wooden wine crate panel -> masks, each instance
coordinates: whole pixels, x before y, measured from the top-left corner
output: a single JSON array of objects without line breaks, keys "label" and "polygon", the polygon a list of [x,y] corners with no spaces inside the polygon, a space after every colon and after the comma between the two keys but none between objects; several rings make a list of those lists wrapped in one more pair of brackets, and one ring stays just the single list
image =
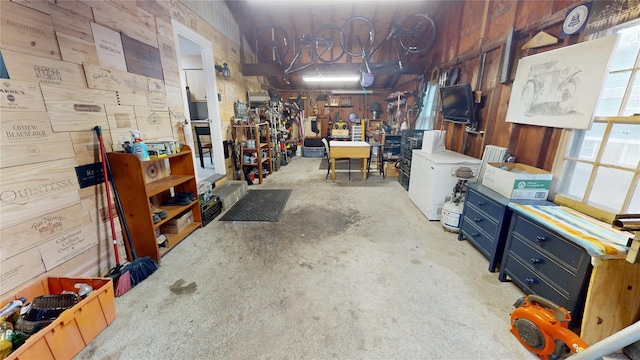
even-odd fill
[{"label": "wooden wine crate panel", "polygon": [[134,1],[124,0],[126,1],[118,0],[103,0],[104,2],[109,4],[121,11],[127,13],[137,16],[137,12],[138,10],[136,2]]},{"label": "wooden wine crate panel", "polygon": [[78,88],[86,88],[87,86],[82,68],[80,65],[68,62],[56,60],[24,54],[3,49],[2,54],[9,75],[11,79],[27,81],[35,81],[41,84],[64,86],[68,86]]},{"label": "wooden wine crate panel", "polygon": [[136,94],[118,91],[117,93],[118,101],[118,105],[129,106],[148,106],[148,102],[147,93],[136,93]]},{"label": "wooden wine crate panel", "polygon": [[121,35],[128,72],[162,80],[163,79],[162,68],[159,51],[157,47],[150,46],[142,42],[123,34]]},{"label": "wooden wine crate panel", "polygon": [[137,16],[139,23],[143,26],[151,33],[156,34],[157,28],[156,20],[154,15],[141,8],[138,8],[137,12]]},{"label": "wooden wine crate panel", "polygon": [[196,14],[190,9],[185,6],[187,23],[185,24],[189,27],[196,32],[200,32],[198,27],[199,23],[198,20],[199,16]]},{"label": "wooden wine crate panel", "polygon": [[36,0],[11,0],[11,2],[22,5],[41,12],[46,14],[50,14],[50,10],[49,3],[48,1]]},{"label": "wooden wine crate panel", "polygon": [[[106,205],[106,200],[104,183],[101,183],[96,186],[80,189],[79,192],[82,208],[89,216],[94,224],[97,228],[98,235],[104,234],[106,238],[111,238],[111,231],[108,208]],[[111,186],[109,188],[112,200],[111,204],[114,218],[114,223],[117,232],[121,230],[118,213],[115,209],[114,196]],[[118,237],[119,239],[123,239],[122,237]],[[109,249],[113,249],[110,245]]]},{"label": "wooden wine crate panel", "polygon": [[63,9],[71,13],[75,16],[81,17],[88,21],[93,21],[93,13],[91,7],[73,0],[11,0],[11,1],[28,7],[46,14],[52,14],[59,9]]},{"label": "wooden wine crate panel", "polygon": [[93,225],[89,223],[80,228],[69,231],[52,240],[46,242],[38,246],[41,256],[43,262],[47,271],[49,271],[74,257],[98,244],[98,237],[95,236],[95,230]]},{"label": "wooden wine crate panel", "polygon": [[171,18],[175,19],[181,23],[185,25],[187,25],[187,7],[180,2],[178,1],[170,1],[170,9],[171,13],[170,14]]},{"label": "wooden wine crate panel", "polygon": [[9,258],[3,257],[0,263],[0,267],[2,271],[0,274],[0,288],[3,293],[6,293],[16,288],[30,280],[46,272],[46,270],[37,247],[32,249],[13,257]]},{"label": "wooden wine crate panel", "polygon": [[2,198],[0,205],[0,216],[2,220],[1,228],[11,227],[39,216],[43,216],[55,210],[69,207],[78,203],[80,199],[77,192],[78,184],[74,168],[78,165],[74,158],[11,167],[0,169],[0,191]]},{"label": "wooden wine crate panel", "polygon": [[[50,13],[56,33],[60,33],[92,43],[94,42],[91,26],[93,19],[90,7],[89,9],[89,16],[88,18],[82,14],[84,12],[78,12],[73,9],[69,9],[61,7],[64,3],[68,5],[69,1],[59,1],[57,5],[50,4]],[[74,1],[77,9],[89,8],[85,5]]]},{"label": "wooden wine crate panel", "polygon": [[177,55],[176,48],[173,41],[167,38],[162,37],[158,35],[158,40],[160,56],[163,69],[167,70],[178,71],[179,67],[178,68]]},{"label": "wooden wine crate panel", "polygon": [[174,138],[183,143],[187,142],[184,137],[184,132],[183,127],[185,123],[186,119],[185,113],[182,107],[176,108],[169,108],[170,119],[171,121],[171,126]]},{"label": "wooden wine crate panel", "polygon": [[166,88],[167,102],[167,106],[171,108],[182,108],[183,106],[183,100],[181,91],[180,87],[178,87],[166,85],[165,88]]},{"label": "wooden wine crate panel", "polygon": [[49,111],[54,111],[59,110],[64,111],[93,112],[90,105],[115,104],[119,103],[115,91],[95,89],[79,89],[61,86],[57,86],[41,85],[43,97]]},{"label": "wooden wine crate panel", "polygon": [[91,26],[97,53],[100,65],[109,68],[127,72],[127,69],[121,37],[121,34],[108,28],[96,23],[91,23]]},{"label": "wooden wine crate panel", "polygon": [[0,135],[0,167],[4,168],[9,167],[75,157],[71,143],[71,139],[68,133],[53,133],[47,112],[6,112],[0,118],[0,125],[2,133]]},{"label": "wooden wine crate panel", "polygon": [[118,104],[116,93],[111,91],[91,89],[77,89],[65,87],[58,87],[43,85],[41,87],[51,122],[54,131],[58,132],[65,131],[83,131],[92,129],[96,124],[104,127],[108,126],[104,104]]},{"label": "wooden wine crate panel", "polygon": [[98,64],[99,60],[95,45],[93,42],[86,41],[76,37],[57,32],[57,36],[63,61],[66,61],[82,65],[84,62]]},{"label": "wooden wine crate panel", "polygon": [[13,50],[19,52],[52,59],[57,60],[61,60],[61,56],[59,51],[52,21],[49,15],[41,13],[22,5],[7,1],[0,1],[0,19],[1,17],[0,39],[3,49]]},{"label": "wooden wine crate panel", "polygon": [[127,35],[151,46],[157,47],[157,38],[155,29],[151,29],[140,23],[138,17],[135,15],[124,12],[106,2],[101,1],[81,0],[93,8],[95,22],[109,28]]},{"label": "wooden wine crate panel", "polygon": [[134,109],[136,116],[138,127],[142,134],[143,140],[153,140],[161,138],[172,137],[173,135],[169,113],[168,111],[154,111],[146,107],[135,106]]},{"label": "wooden wine crate panel", "polygon": [[0,110],[5,111],[46,111],[45,105],[40,88],[40,84],[36,82],[21,81],[6,79],[2,79],[0,83]]},{"label": "wooden wine crate panel", "polygon": [[165,95],[164,94],[156,93],[151,93],[147,95],[148,101],[148,105],[151,110],[162,111],[167,111],[168,107],[167,99]]},{"label": "wooden wine crate panel", "polygon": [[156,16],[156,30],[159,37],[163,37],[169,39],[173,38],[173,29],[169,15],[165,15],[167,16]]},{"label": "wooden wine crate panel", "polygon": [[170,17],[170,0],[137,0],[136,2],[139,9],[142,9],[153,15],[157,18],[158,17],[163,16]]},{"label": "wooden wine crate panel", "polygon": [[[119,144],[121,143],[123,139],[130,139],[131,137],[130,131],[138,129],[136,118],[133,106],[106,105],[105,107],[109,124],[109,131],[113,140]],[[114,146],[114,150],[121,150],[120,146]]]},{"label": "wooden wine crate panel", "polygon": [[87,80],[88,87],[92,89],[100,89],[105,90],[120,91],[137,94],[146,94],[148,91],[148,86],[147,79],[143,76],[138,75],[94,64],[85,63],[83,65]]},{"label": "wooden wine crate panel", "polygon": [[181,86],[181,82],[179,73],[176,69],[176,71],[163,69],[164,80],[165,84],[171,86],[180,88]]},{"label": "wooden wine crate panel", "polygon": [[99,112],[79,112],[57,111],[49,112],[50,119],[54,132],[61,132],[65,131],[70,132],[85,131],[93,129],[97,124],[105,129],[108,125],[106,114],[104,111],[104,105],[100,105],[101,111]]},{"label": "wooden wine crate panel", "polygon": [[90,22],[94,21],[92,8],[90,6],[81,3],[76,0],[48,0],[52,8],[55,6],[70,12],[75,16],[80,17]]},{"label": "wooden wine crate panel", "polygon": [[[94,130],[86,130],[84,131],[80,131],[70,132],[71,139],[73,146],[72,146],[77,163],[81,165],[96,163],[101,161],[99,146],[99,143]],[[112,151],[112,138],[109,132],[106,128],[102,127],[103,133],[103,141],[107,152]]]},{"label": "wooden wine crate panel", "polygon": [[166,91],[164,82],[162,80],[151,78],[147,78],[148,83],[148,87],[149,93],[156,93],[166,95]]},{"label": "wooden wine crate panel", "polygon": [[80,229],[83,225],[91,222],[91,218],[82,208],[81,204],[79,203],[70,207],[53,211],[49,213],[29,220],[20,224],[0,230],[0,235],[3,240],[0,244],[0,252],[3,258],[8,258],[20,253],[26,251],[66,233],[70,231]]}]

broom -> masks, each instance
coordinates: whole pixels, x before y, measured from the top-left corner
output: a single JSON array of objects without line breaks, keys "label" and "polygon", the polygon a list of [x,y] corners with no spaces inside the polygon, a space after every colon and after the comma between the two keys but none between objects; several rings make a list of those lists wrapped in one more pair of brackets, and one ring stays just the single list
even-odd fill
[{"label": "broom", "polygon": [[103,172],[109,217],[113,242],[115,262],[116,262],[116,266],[109,271],[105,276],[114,280],[115,294],[116,296],[120,296],[127,292],[131,289],[131,277],[127,269],[122,266],[120,262],[119,253],[117,244],[115,226],[112,207],[111,206],[111,198],[108,183],[109,185],[109,178],[107,172],[107,163],[106,152],[104,148],[104,143],[100,126],[96,126],[94,129],[97,135],[99,141],[102,163]]},{"label": "broom", "polygon": [[[149,257],[147,256],[140,258],[138,257],[133,244],[131,235],[122,206],[117,187],[113,180],[111,184],[114,193],[116,205],[119,213],[122,224],[125,230],[126,236],[133,260],[132,262],[127,265],[126,269],[130,276],[131,287],[135,286],[144,280],[158,269],[159,264]],[[104,156],[107,170],[109,176],[113,179],[113,175],[111,169],[109,161],[105,152]]]}]

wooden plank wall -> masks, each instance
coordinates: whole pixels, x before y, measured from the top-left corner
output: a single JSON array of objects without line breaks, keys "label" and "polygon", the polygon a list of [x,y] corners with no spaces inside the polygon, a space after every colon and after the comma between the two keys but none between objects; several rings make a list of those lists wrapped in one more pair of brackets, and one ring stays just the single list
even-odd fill
[{"label": "wooden plank wall", "polygon": [[[10,79],[1,79],[0,123],[2,132],[0,138],[0,227],[0,293],[4,294],[40,276],[101,276],[114,266],[104,183],[80,189],[75,167],[100,161],[97,141],[93,127],[101,125],[107,151],[119,150],[122,139],[128,136],[130,129],[140,129],[147,140],[163,137],[172,137],[183,140],[180,122],[184,120],[184,107],[171,18],[175,18],[212,41],[217,61],[227,62],[232,69],[240,69],[239,47],[179,2],[172,0],[45,1],[37,0],[2,0],[0,4],[0,47]],[[258,90],[264,81],[245,81],[237,74],[230,79],[218,79],[219,91],[232,90],[235,95]],[[121,41],[125,38],[124,61],[113,62],[101,55],[101,50],[114,51],[102,35],[106,32],[116,36],[109,37],[118,41],[113,46],[123,49]],[[221,104],[221,115],[224,120],[232,117],[235,96]],[[116,218],[120,257],[126,259],[119,222]]]},{"label": "wooden plank wall", "polygon": [[[562,22],[567,9],[581,2],[569,0],[543,1],[521,1],[497,0],[493,1],[444,1],[434,17],[437,24],[438,36],[434,47],[430,50],[431,56],[428,66],[428,74],[437,67],[442,72],[447,72],[457,66],[460,70],[459,83],[470,83],[473,89],[482,91],[482,99],[478,129],[485,132],[483,136],[465,134],[465,126],[443,121],[439,111],[437,117],[435,127],[447,129],[447,149],[463,153],[478,158],[482,157],[485,145],[506,146],[519,162],[547,170],[551,170],[562,129],[506,123],[505,119],[511,91],[511,82],[500,83],[507,34],[513,26],[515,33],[513,46],[516,50],[510,78],[512,82],[519,58],[573,44],[583,40],[580,33],[563,39],[556,45],[522,51],[521,46],[542,30],[556,37],[560,36]],[[414,90],[415,84],[409,82],[395,90]],[[484,62],[481,79],[480,70]]]}]

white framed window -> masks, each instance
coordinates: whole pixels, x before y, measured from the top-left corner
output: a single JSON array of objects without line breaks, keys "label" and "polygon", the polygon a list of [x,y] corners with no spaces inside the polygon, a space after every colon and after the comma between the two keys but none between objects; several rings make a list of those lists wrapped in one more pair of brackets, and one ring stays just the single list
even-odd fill
[{"label": "white framed window", "polygon": [[619,33],[619,41],[611,62],[608,75],[603,85],[599,101],[596,107],[594,122],[590,130],[564,130],[554,168],[554,174],[557,180],[554,191],[554,201],[562,205],[566,205],[605,221],[611,221],[614,215],[620,213],[640,213],[640,43],[640,19],[599,33],[595,37],[609,36],[615,33]]}]

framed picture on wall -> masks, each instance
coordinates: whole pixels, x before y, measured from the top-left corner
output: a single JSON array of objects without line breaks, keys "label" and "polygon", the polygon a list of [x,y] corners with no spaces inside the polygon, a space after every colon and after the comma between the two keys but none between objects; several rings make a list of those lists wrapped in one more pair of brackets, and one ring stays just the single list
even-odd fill
[{"label": "framed picture on wall", "polygon": [[507,122],[559,128],[586,129],[591,127],[595,107],[601,92],[602,85],[606,77],[610,58],[617,41],[617,36],[610,36],[526,57],[519,60],[506,117]]}]

